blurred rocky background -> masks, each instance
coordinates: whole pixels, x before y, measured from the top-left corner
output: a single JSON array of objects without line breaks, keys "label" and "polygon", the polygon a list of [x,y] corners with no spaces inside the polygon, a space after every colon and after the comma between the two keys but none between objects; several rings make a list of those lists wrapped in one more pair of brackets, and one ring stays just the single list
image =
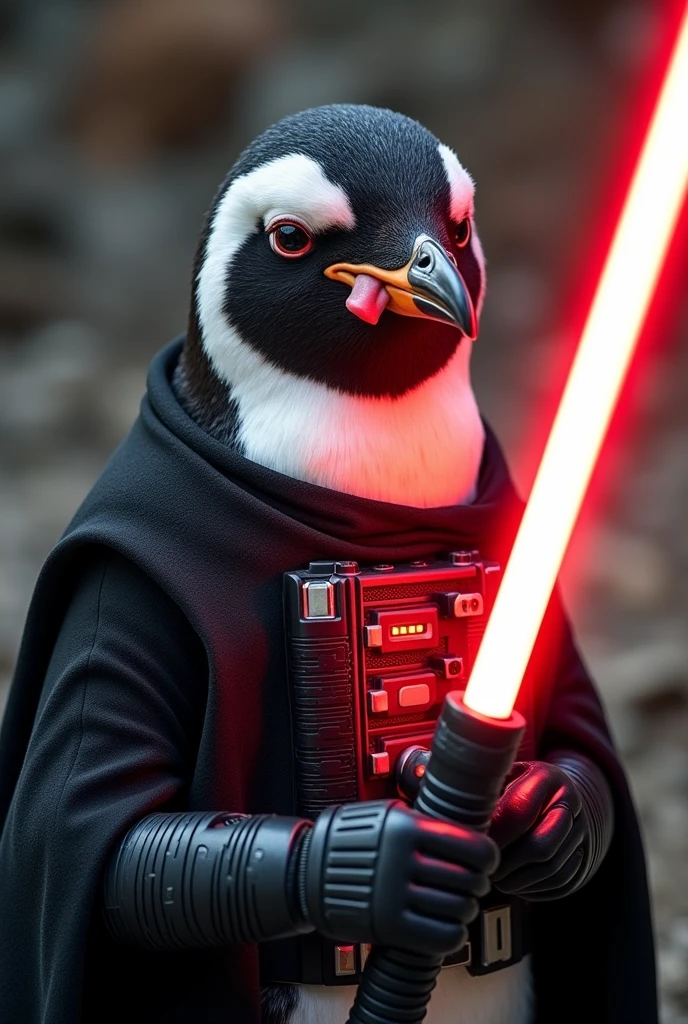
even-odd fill
[{"label": "blurred rocky background", "polygon": [[[489,262],[488,300],[475,356],[475,389],[504,441],[522,491],[526,493],[618,200],[617,168],[624,171],[643,113],[644,82],[653,81],[675,10],[656,0],[425,0],[350,0],[344,5],[311,0],[130,0],[3,0],[0,10],[0,704],[4,701],[28,600],[42,561],[137,412],[147,363],[158,347],[184,330],[191,261],[204,209],[242,146],[269,123],[289,112],[325,102],[350,101],[390,106],[418,118],[456,149],[478,182],[477,216]],[[646,337],[566,564],[565,591],[582,646],[605,698],[642,817],[654,892],[664,1024],[688,1020],[688,307],[685,246],[676,253],[672,291]]]}]

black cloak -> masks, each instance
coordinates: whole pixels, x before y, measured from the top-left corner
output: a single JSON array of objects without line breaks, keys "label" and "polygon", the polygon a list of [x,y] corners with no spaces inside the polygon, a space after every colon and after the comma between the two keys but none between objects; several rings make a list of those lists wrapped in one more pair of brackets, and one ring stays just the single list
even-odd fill
[{"label": "black cloak", "polygon": [[[399,562],[466,547],[503,560],[522,510],[498,444],[488,428],[477,499],[474,505],[419,509],[354,497],[291,479],[246,460],[205,433],[182,409],[169,382],[182,345],[178,340],[153,359],[139,417],[43,567],[32,601],[0,739],[0,1019],[5,1024],[101,1024],[105,1021],[255,1024],[260,1019],[258,947],[252,946],[195,952],[144,953],[117,946],[102,927],[97,900],[101,873],[108,853],[133,823],[156,809],[293,813],[293,787],[281,602],[281,574],[318,559]],[[596,692],[576,650],[557,595],[553,596],[518,704],[530,720],[522,756],[543,759],[555,748],[580,751],[597,762],[609,780],[615,803],[615,834],[609,853],[594,878],[572,897],[533,906],[535,982],[539,1024],[653,1024],[657,1018],[652,930],[643,849],[632,799]],[[86,612],[73,605],[94,564],[109,564],[110,584]],[[91,650],[78,650],[83,638],[74,636],[80,613],[97,617]]]}]

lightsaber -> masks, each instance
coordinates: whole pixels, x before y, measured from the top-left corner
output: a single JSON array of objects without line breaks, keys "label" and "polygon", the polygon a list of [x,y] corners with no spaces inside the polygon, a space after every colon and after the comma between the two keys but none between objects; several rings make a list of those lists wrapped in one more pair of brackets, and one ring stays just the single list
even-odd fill
[{"label": "lightsaber", "polygon": [[[577,353],[465,694],[451,693],[445,699],[415,806],[430,816],[486,829],[526,723],[513,708],[578,513],[664,262],[688,183],[688,132],[684,124],[688,107],[688,10],[687,6],[652,120],[583,332]],[[349,1019],[349,1024],[421,1024],[440,968],[440,958],[372,947]]]},{"label": "lightsaber", "polygon": [[522,680],[603,440],[649,307],[686,192],[688,180],[688,5],[623,209],[586,322],[570,374],[464,696],[465,705],[485,715],[503,720],[510,716]]}]

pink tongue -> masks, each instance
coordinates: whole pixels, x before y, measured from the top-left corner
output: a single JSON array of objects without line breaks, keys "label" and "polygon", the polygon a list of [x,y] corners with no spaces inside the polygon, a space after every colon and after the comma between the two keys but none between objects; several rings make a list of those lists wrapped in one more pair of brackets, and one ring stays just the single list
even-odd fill
[{"label": "pink tongue", "polygon": [[389,295],[383,284],[377,279],[369,275],[361,273],[356,276],[350,295],[345,303],[348,310],[366,322],[372,324],[376,324],[389,301]]}]

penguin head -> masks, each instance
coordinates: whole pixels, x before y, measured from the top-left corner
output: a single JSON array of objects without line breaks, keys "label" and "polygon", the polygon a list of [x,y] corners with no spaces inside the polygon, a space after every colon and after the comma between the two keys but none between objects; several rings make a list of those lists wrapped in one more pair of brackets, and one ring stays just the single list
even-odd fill
[{"label": "penguin head", "polygon": [[224,181],[209,212],[197,252],[188,333],[173,382],[179,401],[202,427],[252,461],[292,477],[367,498],[424,507],[473,500],[485,433],[470,382],[469,359],[484,294],[484,261],[473,217],[473,183],[453,152],[417,122],[394,112],[365,106],[336,105],[308,110],[279,121],[248,146]]},{"label": "penguin head", "polygon": [[453,152],[416,121],[392,111],[365,106],[335,105],[311,109],[283,119],[254,140],[243,152],[222,185],[209,212],[197,252],[189,328],[183,362],[187,391],[207,385],[212,377],[227,389],[240,391],[245,374],[256,374],[257,361],[350,395],[397,398],[441,371],[457,349],[474,339],[485,287],[484,261],[473,217],[473,182]]}]

